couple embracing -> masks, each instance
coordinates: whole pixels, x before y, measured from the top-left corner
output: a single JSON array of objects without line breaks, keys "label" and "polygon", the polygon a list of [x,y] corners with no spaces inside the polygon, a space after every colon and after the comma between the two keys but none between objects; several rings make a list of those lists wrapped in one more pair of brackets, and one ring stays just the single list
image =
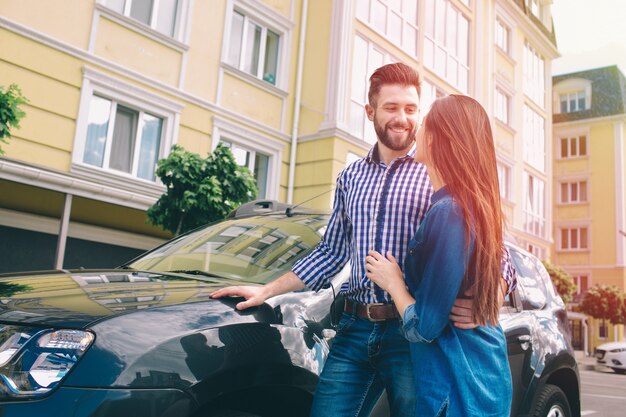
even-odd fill
[{"label": "couple embracing", "polygon": [[366,113],[376,130],[377,142],[367,156],[346,167],[338,176],[333,209],[325,235],[311,254],[294,265],[293,270],[263,287],[230,287],[214,292],[213,297],[240,296],[246,299],[236,306],[239,310],[261,304],[270,297],[306,287],[317,290],[329,285],[329,280],[350,260],[351,266],[350,280],[344,286],[345,308],[315,393],[311,415],[315,417],[368,416],[383,390],[387,392],[392,417],[437,416],[509,416],[512,388],[504,333],[498,322],[498,312],[505,293],[515,286],[515,272],[502,241],[503,217],[501,209],[493,134],[487,114],[478,102],[467,96],[451,95],[435,100],[420,126],[420,76],[416,70],[402,63],[379,67],[371,76]]}]

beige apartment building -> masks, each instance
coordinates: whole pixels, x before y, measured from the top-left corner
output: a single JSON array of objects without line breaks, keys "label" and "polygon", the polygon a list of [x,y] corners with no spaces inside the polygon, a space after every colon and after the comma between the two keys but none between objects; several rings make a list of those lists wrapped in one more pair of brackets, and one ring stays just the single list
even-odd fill
[{"label": "beige apartment building", "polygon": [[30,101],[24,108],[27,115],[0,159],[0,270],[90,267],[116,265],[170,237],[167,233],[146,223],[145,212],[165,189],[154,176],[155,161],[166,156],[174,143],[205,156],[219,141],[228,143],[241,164],[249,167],[257,179],[261,197],[329,209],[336,175],[350,162],[365,155],[375,141],[375,133],[364,112],[369,73],[384,63],[401,61],[418,68],[423,76],[422,113],[439,95],[463,93],[477,98],[492,116],[509,238],[545,259],[552,245],[552,177],[551,62],[558,54],[548,0],[23,0],[0,0],[0,84],[18,84]]},{"label": "beige apartment building", "polygon": [[[576,304],[590,287],[597,284],[614,285],[622,291],[626,291],[626,173],[625,169],[626,153],[625,141],[626,129],[626,79],[617,66],[610,66],[561,75],[553,77],[554,181],[554,229],[555,243],[552,257],[555,263],[564,268],[574,279],[577,285]],[[610,323],[580,316],[573,323],[573,341],[578,348],[592,352],[596,345],[610,341],[623,340],[624,334],[623,325],[613,327]]]}]

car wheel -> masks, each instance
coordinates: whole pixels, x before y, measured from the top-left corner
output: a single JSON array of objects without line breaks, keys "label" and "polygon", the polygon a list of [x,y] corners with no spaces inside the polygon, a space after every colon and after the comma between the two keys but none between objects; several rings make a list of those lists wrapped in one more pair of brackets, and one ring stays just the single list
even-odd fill
[{"label": "car wheel", "polygon": [[612,368],[613,371],[618,374],[626,374],[626,369],[614,368]]},{"label": "car wheel", "polygon": [[563,391],[558,387],[547,383],[538,395],[535,401],[532,414],[533,417],[572,417],[572,415],[567,398]]}]

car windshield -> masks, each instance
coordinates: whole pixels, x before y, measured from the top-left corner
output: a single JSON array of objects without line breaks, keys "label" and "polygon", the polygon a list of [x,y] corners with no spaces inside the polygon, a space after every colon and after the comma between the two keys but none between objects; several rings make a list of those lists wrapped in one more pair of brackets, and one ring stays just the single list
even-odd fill
[{"label": "car windshield", "polygon": [[165,273],[169,272],[199,274],[222,277],[252,283],[267,283],[289,270],[296,261],[309,253],[319,240],[326,229],[327,215],[296,215],[289,217],[282,215],[269,215],[223,221],[194,231],[175,239],[135,260],[125,266],[137,270]]}]

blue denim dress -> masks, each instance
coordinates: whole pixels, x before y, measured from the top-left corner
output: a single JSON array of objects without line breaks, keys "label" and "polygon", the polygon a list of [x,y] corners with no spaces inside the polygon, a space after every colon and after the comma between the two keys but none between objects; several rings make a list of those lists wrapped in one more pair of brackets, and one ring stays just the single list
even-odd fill
[{"label": "blue denim dress", "polygon": [[411,343],[412,364],[416,380],[417,400],[416,416],[422,417],[439,416],[509,416],[512,394],[512,384],[507,355],[505,334],[500,326],[482,326],[472,330],[461,330],[454,327],[447,318],[462,285],[466,268],[473,246],[473,237],[468,251],[465,247],[463,215],[461,207],[454,202],[445,186],[433,194],[430,207],[418,231],[409,244],[409,252],[405,262],[405,273],[407,284],[417,302],[404,310],[403,329],[406,337]]}]

